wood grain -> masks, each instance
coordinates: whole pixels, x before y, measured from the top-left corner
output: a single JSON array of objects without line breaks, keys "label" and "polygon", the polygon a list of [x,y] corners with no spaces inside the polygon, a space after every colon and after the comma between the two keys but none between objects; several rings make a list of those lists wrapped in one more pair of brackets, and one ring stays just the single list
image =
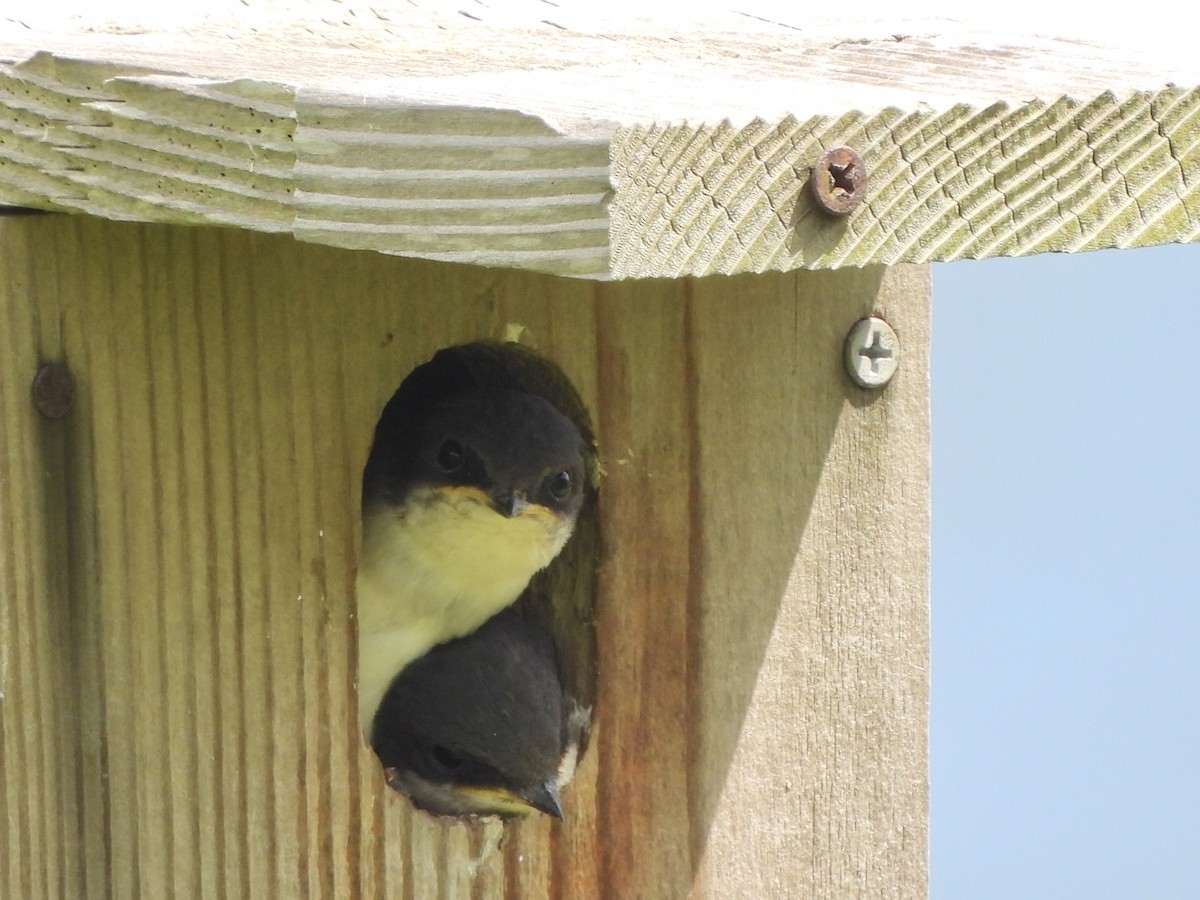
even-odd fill
[{"label": "wood grain", "polygon": [[[34,409],[29,387],[39,364],[62,357],[62,325],[59,302],[78,298],[78,287],[59,277],[56,261],[37,250],[36,229],[11,228],[0,218],[0,353],[5,361],[0,380],[0,836],[0,895],[18,897],[82,896],[79,862],[86,846],[80,825],[95,783],[85,784],[86,760],[80,752],[84,734],[95,717],[96,694],[79,670],[98,653],[82,611],[61,602],[70,595],[76,572],[66,562],[76,554],[89,555],[78,543],[82,530],[62,512],[82,499],[63,476],[80,448],[72,419],[42,420]],[[45,304],[30,303],[32,296],[45,296]]]},{"label": "wood grain", "polygon": [[[1200,235],[1200,62],[1190,46],[1124,19],[1120,31],[1086,40],[1089,22],[1040,10],[1036,33],[1016,32],[999,7],[977,6],[952,22],[911,14],[822,17],[775,0],[665,12],[522,0],[473,8],[385,0],[366,6],[331,0],[228,5],[216,0],[150,16],[130,0],[116,0],[100,13],[81,1],[75,18],[24,10],[25,20],[0,20],[0,202],[129,220],[232,225],[342,247],[607,280],[886,265],[1196,241]],[[820,152],[843,143],[862,154],[870,176],[866,202],[846,220],[829,218],[815,207],[805,186]]]},{"label": "wood grain", "polygon": [[[928,517],[927,272],[911,268],[606,284],[300,245],[287,236],[49,216],[0,219],[0,400],[0,891],[4,896],[354,898],[925,896]],[[566,791],[567,822],[447,823],[417,812],[386,787],[355,723],[353,595],[359,480],[377,414],[402,377],[441,346],[510,334],[556,361],[576,386],[597,427],[605,469],[598,508],[596,732],[575,783]],[[852,321],[880,309],[900,332],[905,360],[891,386],[876,396],[853,387],[840,367],[841,340]],[[64,360],[79,382],[70,417],[44,422],[28,402],[28,381],[41,358]]]},{"label": "wood grain", "polygon": [[[1200,233],[1200,195],[1191,169],[1200,161],[1200,92],[1172,87],[1123,97],[1107,92],[1086,100],[1058,95],[1027,104],[957,105],[943,112],[888,109],[877,112],[850,110],[841,115],[733,125],[628,128],[613,144],[612,275],[620,278],[659,277],[975,259],[1195,241]],[[830,218],[810,201],[807,184],[809,167],[826,148],[847,145],[859,151],[870,175],[865,204],[846,219]]]}]

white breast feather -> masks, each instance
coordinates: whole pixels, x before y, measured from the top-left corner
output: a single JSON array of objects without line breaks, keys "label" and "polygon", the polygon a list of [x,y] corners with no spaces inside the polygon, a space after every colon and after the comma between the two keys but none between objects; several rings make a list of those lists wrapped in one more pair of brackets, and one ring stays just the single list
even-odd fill
[{"label": "white breast feather", "polygon": [[506,518],[487,505],[481,493],[467,489],[418,489],[404,506],[402,513],[390,508],[371,515],[364,524],[364,544],[357,582],[359,645],[359,706],[364,728],[368,726],[390,682],[400,670],[434,645],[468,633],[515,600],[535,573],[557,556],[570,534],[570,525],[536,505],[515,518]]}]

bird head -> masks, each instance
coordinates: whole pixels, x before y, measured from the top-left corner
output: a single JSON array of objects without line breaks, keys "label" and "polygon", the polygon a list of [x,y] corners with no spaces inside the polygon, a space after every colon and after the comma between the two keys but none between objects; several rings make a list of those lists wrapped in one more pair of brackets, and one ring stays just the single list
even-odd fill
[{"label": "bird head", "polygon": [[577,705],[565,694],[551,638],[509,607],[471,634],[438,646],[408,666],[394,679],[377,711],[371,727],[371,742],[385,769],[390,786],[410,796],[419,807],[439,815],[520,815],[538,811],[562,819],[560,789],[571,776],[582,728]]},{"label": "bird head", "polygon": [[582,505],[585,479],[584,442],[576,425],[542,397],[507,389],[474,389],[454,395],[431,412],[416,434],[414,459],[408,483],[439,486],[472,495],[505,519],[526,515],[546,515],[573,521]]}]

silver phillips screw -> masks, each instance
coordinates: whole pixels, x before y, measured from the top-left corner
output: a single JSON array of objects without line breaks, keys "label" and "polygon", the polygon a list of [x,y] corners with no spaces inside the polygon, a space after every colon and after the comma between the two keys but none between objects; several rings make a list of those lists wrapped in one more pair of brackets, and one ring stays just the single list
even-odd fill
[{"label": "silver phillips screw", "polygon": [[881,388],[889,382],[898,367],[900,352],[900,345],[896,334],[887,322],[876,316],[869,316],[858,320],[851,328],[844,344],[844,360],[849,375],[856,384],[864,388]]}]

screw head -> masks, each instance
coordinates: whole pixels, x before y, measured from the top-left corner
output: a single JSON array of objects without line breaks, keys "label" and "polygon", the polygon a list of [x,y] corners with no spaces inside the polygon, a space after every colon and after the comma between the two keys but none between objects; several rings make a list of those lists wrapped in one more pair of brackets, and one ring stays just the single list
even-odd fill
[{"label": "screw head", "polygon": [[856,384],[864,388],[881,388],[888,383],[898,368],[900,353],[900,345],[897,335],[886,321],[876,316],[867,316],[855,322],[848,333],[844,347],[844,362],[849,375]]},{"label": "screw head", "polygon": [[867,187],[867,169],[860,155],[851,148],[844,146],[825,151],[813,166],[809,183],[811,191],[818,205],[829,214],[841,217],[849,215],[865,198]]},{"label": "screw head", "polygon": [[60,363],[50,363],[40,366],[32,381],[31,392],[36,407],[43,416],[50,419],[64,418],[71,410],[74,394],[74,380],[66,366]]}]

